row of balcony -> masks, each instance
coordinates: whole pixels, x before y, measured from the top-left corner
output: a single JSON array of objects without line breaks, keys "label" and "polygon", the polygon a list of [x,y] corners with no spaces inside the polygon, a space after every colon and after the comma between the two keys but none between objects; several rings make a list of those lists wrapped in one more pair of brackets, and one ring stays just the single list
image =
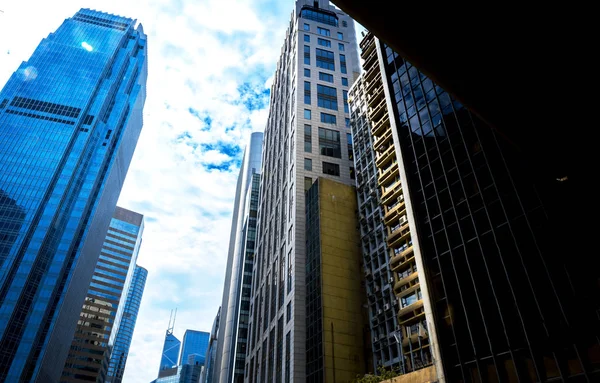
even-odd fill
[{"label": "row of balcony", "polygon": [[405,247],[401,251],[396,250],[396,253],[391,256],[390,261],[390,268],[393,272],[397,272],[397,271],[405,266],[410,262],[414,260],[414,255],[413,248],[412,244]]},{"label": "row of balcony", "polygon": [[381,186],[381,204],[385,206],[389,205],[394,199],[398,198],[399,201],[404,199],[404,195],[401,193],[403,189],[403,185],[398,176],[389,187]]},{"label": "row of balcony", "polygon": [[386,128],[389,129],[390,127],[389,118],[388,113],[385,113],[383,117],[379,120],[376,122],[374,122],[372,127],[371,132],[373,136],[377,136],[381,135]]},{"label": "row of balcony", "polygon": [[384,151],[381,149],[388,149],[390,143],[392,143],[392,133],[391,129],[389,129],[382,135],[377,137],[373,144],[373,149],[376,151]]}]

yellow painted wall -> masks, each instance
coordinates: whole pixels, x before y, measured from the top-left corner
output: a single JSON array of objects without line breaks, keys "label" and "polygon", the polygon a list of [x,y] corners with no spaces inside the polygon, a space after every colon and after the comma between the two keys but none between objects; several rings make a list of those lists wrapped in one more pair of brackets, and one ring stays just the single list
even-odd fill
[{"label": "yellow painted wall", "polygon": [[321,272],[323,315],[323,337],[325,377],[325,383],[341,383],[350,382],[366,372],[363,337],[363,311],[362,304],[365,294],[361,285],[361,267],[360,237],[356,215],[357,205],[355,188],[327,179],[319,178],[319,198],[321,237]]}]

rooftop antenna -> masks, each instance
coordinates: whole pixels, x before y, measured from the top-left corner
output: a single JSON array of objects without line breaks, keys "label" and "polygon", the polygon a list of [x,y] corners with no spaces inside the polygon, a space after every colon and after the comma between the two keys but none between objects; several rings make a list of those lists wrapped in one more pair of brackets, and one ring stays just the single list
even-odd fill
[{"label": "rooftop antenna", "polygon": [[174,329],[175,320],[176,318],[177,308],[176,308],[174,314],[172,309],[171,311],[169,320],[169,324],[167,330],[167,334],[172,334]]}]

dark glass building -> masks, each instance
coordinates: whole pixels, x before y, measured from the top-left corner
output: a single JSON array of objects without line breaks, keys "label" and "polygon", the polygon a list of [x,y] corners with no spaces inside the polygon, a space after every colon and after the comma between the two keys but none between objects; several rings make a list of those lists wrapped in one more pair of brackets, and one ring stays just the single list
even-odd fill
[{"label": "dark glass building", "polygon": [[29,381],[54,382],[59,380],[70,345],[80,312],[131,159],[141,130],[147,72],[146,35],[133,19],[82,9],[41,42],[28,61],[23,62],[0,92],[0,193],[3,208],[9,203],[12,214],[0,214],[0,304],[0,381]]},{"label": "dark glass building", "polygon": [[143,215],[117,206],[104,241],[96,267],[81,311],[80,316],[62,376],[61,381],[65,382],[104,381],[112,348],[113,348],[116,331],[120,324],[125,303],[126,294],[132,278],[142,238],[143,228]]},{"label": "dark glass building", "polygon": [[592,317],[593,302],[581,302],[578,297],[588,293],[579,290],[577,268],[567,256],[569,244],[561,241],[561,226],[549,225],[554,205],[537,181],[526,155],[504,136],[484,123],[453,97],[390,48],[378,42],[379,61],[384,69],[383,82],[409,218],[415,256],[423,266],[418,269],[420,282],[428,287],[429,297],[422,296],[431,306],[439,356],[446,382],[493,382],[600,381],[600,346],[598,340],[598,318]]},{"label": "dark glass building", "polygon": [[179,366],[187,364],[198,365],[204,366],[209,342],[210,334],[206,332],[193,330],[186,330],[184,335],[180,355],[179,362]]},{"label": "dark glass building", "polygon": [[108,367],[108,372],[105,381],[107,383],[121,383],[123,378],[124,372],[126,366],[127,358],[133,335],[140,305],[148,273],[146,269],[140,266],[136,265],[131,283],[129,287],[120,323],[116,331],[116,335]]}]

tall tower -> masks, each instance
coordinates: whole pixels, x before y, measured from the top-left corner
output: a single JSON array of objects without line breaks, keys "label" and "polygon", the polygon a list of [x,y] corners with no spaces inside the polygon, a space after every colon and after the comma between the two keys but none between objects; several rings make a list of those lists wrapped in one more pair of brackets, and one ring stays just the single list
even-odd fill
[{"label": "tall tower", "polygon": [[177,337],[173,333],[176,316],[176,309],[175,311],[175,315],[171,314],[168,327],[166,331],[159,371],[158,377],[173,375],[177,373],[178,360],[181,343]]},{"label": "tall tower", "polygon": [[298,0],[295,4],[272,85],[269,115],[264,137],[255,262],[250,313],[250,339],[246,361],[249,382],[270,381],[273,377],[284,382],[307,382],[308,375],[315,376],[316,381],[324,375],[313,374],[319,366],[314,362],[307,360],[307,337],[313,336],[307,332],[306,253],[306,218],[305,193],[317,178],[328,178],[347,185],[354,185],[354,176],[347,96],[348,89],[359,73],[359,61],[353,20],[327,1],[310,1]]},{"label": "tall tower", "polygon": [[0,380],[53,382],[59,380],[71,344],[64,339],[72,339],[83,302],[141,130],[147,72],[146,36],[135,20],[85,9],[81,9],[41,42],[28,61],[23,62],[0,92],[0,193],[4,201],[14,200],[14,208],[24,213],[13,224],[0,226]]},{"label": "tall tower", "polygon": [[136,265],[131,283],[129,287],[120,323],[116,329],[116,334],[113,347],[110,356],[107,375],[105,381],[107,383],[121,383],[126,365],[128,354],[132,339],[147,277],[148,271],[143,267]]},{"label": "tall tower", "polygon": [[105,380],[109,360],[114,343],[116,331],[120,324],[125,305],[126,293],[130,286],[142,239],[143,229],[143,215],[117,206],[115,213],[105,238],[100,254],[83,306],[62,376],[61,380],[65,382],[86,381],[93,379]]},{"label": "tall tower", "polygon": [[213,375],[216,382],[243,382],[245,359],[247,347],[249,311],[256,233],[257,214],[260,179],[263,132],[253,132],[251,136],[249,145],[245,148],[244,157],[238,179],[234,208],[226,275],[223,296],[219,336],[217,340],[216,360]]}]

